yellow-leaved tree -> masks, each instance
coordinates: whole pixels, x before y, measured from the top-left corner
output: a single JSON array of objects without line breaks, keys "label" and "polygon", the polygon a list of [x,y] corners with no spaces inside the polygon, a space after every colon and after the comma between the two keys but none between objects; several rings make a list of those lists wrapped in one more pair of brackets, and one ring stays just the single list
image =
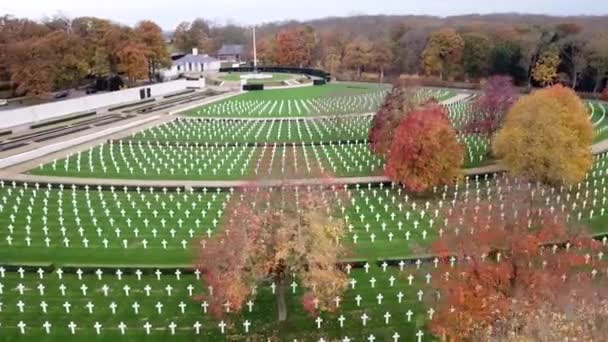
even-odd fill
[{"label": "yellow-leaved tree", "polygon": [[521,98],[511,109],[508,114],[504,125],[496,137],[493,146],[494,151],[511,173],[535,181],[539,181],[551,184],[572,184],[582,180],[592,165],[592,158],[591,147],[594,137],[594,133],[588,110],[585,105],[572,89],[559,85],[540,90]]}]

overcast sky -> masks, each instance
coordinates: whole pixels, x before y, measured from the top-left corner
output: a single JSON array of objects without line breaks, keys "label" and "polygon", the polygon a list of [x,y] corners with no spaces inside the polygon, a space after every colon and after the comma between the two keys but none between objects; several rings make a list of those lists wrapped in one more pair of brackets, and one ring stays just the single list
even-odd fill
[{"label": "overcast sky", "polygon": [[201,17],[223,23],[230,21],[240,24],[252,24],[279,20],[294,19],[301,20],[333,16],[343,16],[357,14],[426,14],[442,16],[475,13],[517,12],[551,14],[556,15],[601,15],[608,14],[608,0],[511,0],[507,1],[485,0],[311,0],[304,1],[290,0],[143,0],[0,0],[0,14],[5,13],[37,19],[62,13],[70,17],[83,16],[94,16],[108,18],[131,26],[141,19],[151,19],[166,29],[173,29],[179,22]]}]

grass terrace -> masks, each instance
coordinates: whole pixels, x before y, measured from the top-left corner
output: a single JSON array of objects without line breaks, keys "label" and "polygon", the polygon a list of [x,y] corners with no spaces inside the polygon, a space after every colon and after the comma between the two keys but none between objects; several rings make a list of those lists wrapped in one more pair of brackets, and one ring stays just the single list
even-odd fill
[{"label": "grass terrace", "polygon": [[[278,83],[292,79],[297,78],[299,75],[280,73],[263,73],[263,74],[272,76],[271,78],[261,79],[257,79],[259,80],[254,79],[248,80],[248,83],[257,84]],[[252,73],[244,73],[234,72],[232,73],[223,73],[218,77],[220,80],[234,82],[241,82],[241,76],[250,74]]]},{"label": "grass terrace", "polygon": [[188,111],[183,115],[199,117],[290,117],[331,115],[374,112],[381,103],[389,88],[385,85],[363,84],[344,84],[340,83],[288,89],[267,90],[259,92],[250,92],[218,102]]}]

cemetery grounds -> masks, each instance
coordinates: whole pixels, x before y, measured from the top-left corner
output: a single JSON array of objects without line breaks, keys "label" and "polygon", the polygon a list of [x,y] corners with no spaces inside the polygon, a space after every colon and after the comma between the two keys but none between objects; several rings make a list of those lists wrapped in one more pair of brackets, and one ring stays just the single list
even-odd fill
[{"label": "cemetery grounds", "polygon": [[[0,341],[81,341],[85,340],[150,341],[178,340],[191,341],[232,340],[323,341],[433,341],[426,324],[435,312],[431,273],[439,261],[427,254],[429,245],[441,235],[457,226],[442,216],[443,211],[460,203],[499,198],[506,190],[517,186],[534,192],[555,210],[565,214],[573,224],[588,226],[596,235],[604,233],[607,219],[606,204],[607,153],[599,153],[586,180],[573,187],[548,189],[536,184],[524,184],[500,175],[471,175],[455,186],[436,188],[422,196],[412,196],[395,184],[374,178],[383,174],[384,160],[369,153],[367,135],[374,114],[389,89],[383,86],[358,84],[334,84],[322,86],[248,93],[178,114],[173,120],[39,166],[27,173],[34,179],[41,175],[75,180],[61,184],[0,182],[0,314]],[[338,300],[339,310],[312,318],[303,311],[300,301],[303,291],[294,280],[289,289],[287,322],[277,324],[273,283],[262,284],[240,314],[228,313],[221,322],[211,319],[206,304],[193,298],[210,290],[202,282],[200,274],[192,269],[200,239],[212,236],[220,229],[229,202],[240,200],[236,188],[209,186],[211,181],[249,181],[263,179],[280,186],[284,180],[308,180],[297,191],[315,191],[335,200],[336,210],[327,214],[345,220],[349,231],[343,241],[352,252],[343,262],[350,279],[348,291]],[[472,112],[472,97],[459,95],[448,89],[422,89],[418,96],[443,100],[455,128],[461,127]],[[472,134],[458,135],[465,146],[466,168],[490,165],[487,138]],[[606,104],[589,102],[590,114],[600,142],[606,133]],[[151,187],[148,181],[179,180],[184,185]],[[318,177],[332,173],[337,183],[328,187]],[[346,194],[345,198],[336,196],[338,189]],[[340,179],[349,179],[348,185],[340,184]]]}]

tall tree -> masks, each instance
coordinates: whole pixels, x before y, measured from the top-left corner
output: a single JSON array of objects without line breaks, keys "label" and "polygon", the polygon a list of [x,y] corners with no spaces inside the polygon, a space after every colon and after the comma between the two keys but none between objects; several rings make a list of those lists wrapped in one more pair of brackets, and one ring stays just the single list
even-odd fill
[{"label": "tall tree", "polygon": [[114,24],[107,20],[91,17],[77,17],[72,22],[72,27],[73,33],[79,36],[83,42],[84,53],[83,60],[88,65],[88,73],[91,75],[101,77],[109,76],[112,72],[111,50],[113,47],[106,44],[108,42],[104,38],[106,34],[111,27],[117,27],[118,25]]},{"label": "tall tree", "polygon": [[131,85],[134,85],[138,80],[145,79],[148,75],[149,70],[146,46],[140,43],[133,41],[131,41],[124,46],[118,53],[119,65],[118,63],[119,70],[127,76]]},{"label": "tall tree", "polygon": [[[132,42],[133,38],[132,30],[127,27],[112,25],[103,33],[102,44],[108,54],[108,58],[111,72],[113,74],[117,74],[120,72],[121,54],[124,47]],[[146,50],[140,50],[143,59],[147,59],[143,55]]]},{"label": "tall tree", "polygon": [[312,62],[313,53],[317,43],[314,30],[308,26],[281,30],[276,36],[275,55],[275,60],[278,65],[283,66],[293,66],[295,67],[310,66]]},{"label": "tall tree", "polygon": [[330,48],[326,51],[325,58],[323,62],[323,66],[332,74],[335,74],[340,67],[342,62],[342,58],[340,53],[337,48],[331,47],[333,48]]},{"label": "tall tree", "polygon": [[466,131],[482,134],[491,139],[497,131],[502,127],[505,118],[508,112],[517,99],[519,94],[513,83],[513,79],[509,76],[493,76],[484,84],[481,94],[475,102],[472,121],[466,125]]},{"label": "tall tree", "polygon": [[429,38],[430,30],[425,27],[417,27],[409,28],[405,27],[400,37],[396,36],[399,32],[395,32],[395,36],[393,37],[393,54],[395,57],[395,66],[400,71],[409,74],[420,74],[422,64],[421,57]]},{"label": "tall tree", "polygon": [[390,155],[396,130],[407,116],[428,99],[420,97],[420,86],[416,80],[405,79],[394,85],[391,91],[385,98],[383,103],[374,117],[373,117],[369,135],[370,147],[373,153],[386,157]]},{"label": "tall tree", "polygon": [[276,63],[275,58],[275,50],[276,41],[273,39],[261,39],[256,42],[257,48],[257,55],[258,65],[272,65]]},{"label": "tall tree", "polygon": [[576,34],[565,38],[560,44],[561,55],[562,57],[562,62],[566,64],[569,74],[572,89],[577,88],[580,77],[582,73],[588,64],[588,57],[586,53],[588,41],[586,37],[580,34]]},{"label": "tall tree", "polygon": [[464,72],[471,78],[475,80],[487,75],[490,64],[490,54],[492,50],[492,45],[489,38],[482,34],[478,33],[467,33],[462,36],[464,41],[463,62]]},{"label": "tall tree", "polygon": [[135,38],[138,41],[146,48],[146,55],[148,62],[149,71],[148,73],[150,81],[161,67],[167,67],[171,65],[171,60],[163,34],[161,29],[158,25],[151,21],[143,21],[138,23],[134,30]]},{"label": "tall tree", "polygon": [[348,278],[337,266],[345,251],[340,242],[345,232],[344,222],[332,216],[330,199],[320,197],[315,192],[299,193],[287,187],[280,191],[247,191],[239,195],[243,199],[232,205],[224,222],[222,231],[210,239],[202,241],[198,269],[202,271],[206,285],[214,289],[203,297],[210,305],[210,311],[216,317],[221,317],[228,306],[232,312],[240,312],[246,300],[255,295],[254,286],[263,281],[272,282],[276,287],[278,321],[284,321],[287,317],[285,298],[287,288],[295,275],[307,290],[302,299],[304,308],[312,314],[336,309],[334,299],[346,290]]},{"label": "tall tree", "polygon": [[515,42],[508,40],[499,40],[494,46],[490,54],[490,75],[508,75],[512,76],[515,82],[527,82],[527,71],[522,67],[520,62],[522,58],[520,46]]},{"label": "tall tree", "polygon": [[561,62],[558,49],[555,47],[551,47],[542,53],[537,60],[532,71],[532,76],[535,81],[539,83],[543,86],[546,86],[554,84],[558,77],[558,69]]},{"label": "tall tree", "polygon": [[406,117],[396,130],[385,172],[391,180],[403,184],[409,191],[422,192],[434,186],[453,184],[459,176],[464,157],[464,151],[457,139],[456,133],[450,124],[444,109],[438,105],[428,105],[423,108],[417,109]]},{"label": "tall tree", "polygon": [[600,289],[601,284],[593,281],[591,269],[603,270],[607,264],[595,255],[602,244],[569,229],[562,214],[545,207],[544,198],[539,194],[550,192],[546,187],[540,186],[530,191],[527,183],[522,184],[508,179],[501,180],[502,190],[500,195],[486,200],[463,202],[446,210],[446,227],[451,227],[433,246],[433,252],[443,260],[453,260],[440,264],[433,273],[434,286],[439,292],[438,308],[430,324],[430,330],[440,338],[448,340],[472,340],[476,336],[484,340],[495,340],[482,338],[485,332],[495,333],[494,327],[499,328],[502,320],[508,319],[517,313],[528,315],[547,304],[561,303],[564,299],[580,295],[582,289]]},{"label": "tall tree", "polygon": [[557,85],[552,87],[534,92],[530,95],[520,98],[511,109],[508,114],[504,125],[496,137],[493,148],[495,154],[513,174],[532,180],[553,184],[573,184],[583,179],[592,165],[591,147],[594,137],[594,133],[587,107],[576,94],[573,90]]},{"label": "tall tree", "polygon": [[49,28],[42,24],[26,19],[22,19],[7,15],[0,17],[0,80],[10,80],[11,76],[10,69],[14,60],[12,55],[10,53],[16,45],[33,38],[39,38],[49,33]]},{"label": "tall tree", "polygon": [[14,45],[9,52],[10,57],[9,68],[12,80],[16,85],[19,93],[37,96],[45,96],[58,89],[65,89],[75,86],[86,75],[86,66],[82,61],[83,48],[81,40],[75,35],[60,31],[56,31],[39,38],[32,38]]},{"label": "tall tree", "polygon": [[387,42],[380,41],[373,44],[371,56],[371,64],[379,71],[379,75],[380,83],[383,83],[384,79],[385,72],[392,64],[394,58],[390,46]]},{"label": "tall tree", "polygon": [[370,41],[360,38],[352,42],[347,45],[345,49],[345,53],[343,62],[348,68],[356,70],[356,75],[358,79],[361,78],[362,72],[365,66],[371,62],[372,54],[372,45]]},{"label": "tall tree", "polygon": [[520,63],[521,68],[524,70],[526,76],[528,89],[532,87],[532,70],[538,58],[540,52],[544,47],[542,42],[543,42],[544,33],[537,27],[530,27],[520,31],[520,34],[517,39],[517,45],[519,46],[521,54]]},{"label": "tall tree", "polygon": [[601,90],[603,81],[608,75],[608,33],[602,33],[594,35],[589,43],[587,51],[589,60],[589,64],[593,69],[595,73],[595,82],[594,93],[598,94]]},{"label": "tall tree", "polygon": [[202,52],[206,52],[210,53],[214,46],[212,39],[210,37],[210,28],[208,23],[203,19],[198,18],[191,22],[183,22],[179,24],[175,30],[173,37],[175,48],[183,53],[190,53],[195,48],[199,49]]},{"label": "tall tree", "polygon": [[464,41],[460,35],[453,29],[441,29],[432,33],[429,41],[422,55],[426,75],[439,75],[442,79],[451,74],[462,61],[462,57],[464,46]]}]

